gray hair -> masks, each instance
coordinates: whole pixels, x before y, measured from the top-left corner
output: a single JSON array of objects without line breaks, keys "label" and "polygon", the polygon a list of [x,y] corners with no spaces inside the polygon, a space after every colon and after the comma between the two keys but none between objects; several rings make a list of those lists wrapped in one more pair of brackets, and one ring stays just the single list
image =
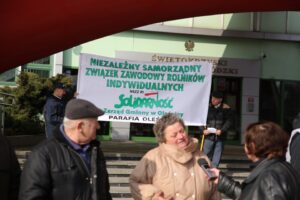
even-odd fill
[{"label": "gray hair", "polygon": [[70,119],[66,117],[64,117],[63,122],[64,127],[68,129],[74,129],[78,126],[77,125],[78,122],[89,123],[89,122],[91,118],[76,119],[72,120],[74,119]]},{"label": "gray hair", "polygon": [[153,130],[155,134],[156,138],[159,143],[161,143],[165,142],[165,132],[164,132],[167,127],[176,123],[179,122],[183,127],[185,130],[185,125],[183,120],[177,115],[173,113],[168,113],[164,115],[154,124]]},{"label": "gray hair", "polygon": [[72,120],[66,117],[64,117],[63,122],[64,127],[70,129],[74,129],[76,126],[76,122],[79,120]]}]

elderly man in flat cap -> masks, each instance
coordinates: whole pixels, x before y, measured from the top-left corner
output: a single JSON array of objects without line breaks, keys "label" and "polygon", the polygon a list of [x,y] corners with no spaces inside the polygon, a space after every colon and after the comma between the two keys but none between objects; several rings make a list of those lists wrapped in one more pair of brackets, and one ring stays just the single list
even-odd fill
[{"label": "elderly man in flat cap", "polygon": [[109,185],[107,169],[103,153],[99,147],[99,143],[96,139],[96,130],[100,128],[97,118],[105,113],[90,102],[82,99],[73,99],[67,102],[63,124],[54,131],[53,138],[44,141],[33,150],[26,163],[21,178],[21,183],[19,196],[19,200],[43,199],[60,200],[108,200],[112,199],[109,190]]}]

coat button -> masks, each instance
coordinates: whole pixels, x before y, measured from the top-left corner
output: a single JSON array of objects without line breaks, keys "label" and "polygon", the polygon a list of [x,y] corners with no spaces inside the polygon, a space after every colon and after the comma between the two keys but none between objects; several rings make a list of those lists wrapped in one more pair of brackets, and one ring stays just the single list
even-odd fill
[{"label": "coat button", "polygon": [[192,178],[194,175],[193,171],[191,174]]},{"label": "coat button", "polygon": [[192,198],[195,199],[195,195],[192,195]]},{"label": "coat button", "polygon": [[172,174],[175,176],[177,176],[177,173],[175,172]]},{"label": "coat button", "polygon": [[176,193],[177,198],[179,195],[179,193]]}]

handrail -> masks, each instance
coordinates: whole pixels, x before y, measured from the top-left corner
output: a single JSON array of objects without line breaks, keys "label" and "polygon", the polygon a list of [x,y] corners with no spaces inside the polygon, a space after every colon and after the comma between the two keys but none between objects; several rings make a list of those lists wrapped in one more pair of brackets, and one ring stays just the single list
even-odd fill
[{"label": "handrail", "polygon": [[0,95],[3,95],[15,97],[16,96],[8,93],[0,92]]},{"label": "handrail", "polygon": [[0,106],[13,106],[13,104],[9,104],[0,102]]}]

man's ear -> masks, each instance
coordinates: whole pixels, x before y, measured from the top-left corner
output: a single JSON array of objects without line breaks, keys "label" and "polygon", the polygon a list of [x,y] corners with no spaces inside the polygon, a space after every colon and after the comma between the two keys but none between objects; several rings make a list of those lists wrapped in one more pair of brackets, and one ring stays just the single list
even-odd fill
[{"label": "man's ear", "polygon": [[77,130],[81,131],[83,129],[84,123],[83,121],[79,121],[77,124],[76,129],[77,127]]}]

